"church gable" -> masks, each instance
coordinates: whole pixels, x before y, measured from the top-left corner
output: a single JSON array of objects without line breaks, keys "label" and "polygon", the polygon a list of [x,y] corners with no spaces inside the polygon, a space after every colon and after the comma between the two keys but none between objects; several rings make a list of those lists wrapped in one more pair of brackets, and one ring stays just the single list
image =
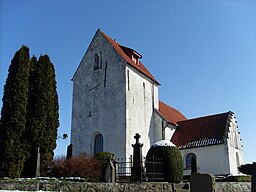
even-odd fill
[{"label": "church gable", "polygon": [[214,115],[203,117],[187,120],[178,122],[178,127],[174,134],[172,138],[172,142],[181,149],[191,148],[212,145],[220,144],[224,143],[224,138],[226,133],[227,133],[229,125],[230,125],[231,117],[233,114],[232,112],[228,112],[226,113],[225,113]]}]

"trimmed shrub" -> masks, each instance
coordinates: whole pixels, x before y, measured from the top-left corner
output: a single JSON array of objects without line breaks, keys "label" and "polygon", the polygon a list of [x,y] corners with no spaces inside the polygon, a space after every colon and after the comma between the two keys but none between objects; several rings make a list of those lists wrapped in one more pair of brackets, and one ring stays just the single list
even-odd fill
[{"label": "trimmed shrub", "polygon": [[108,164],[112,155],[112,153],[108,152],[99,152],[95,154],[96,159],[100,162],[102,168],[106,168],[106,167]]},{"label": "trimmed shrub", "polygon": [[99,152],[97,153],[96,153],[94,157],[98,160],[101,166],[101,179],[99,180],[104,181],[105,170],[110,161],[110,159],[112,155],[112,153],[108,152]]},{"label": "trimmed shrub", "polygon": [[[182,181],[183,175],[183,162],[181,154],[177,147],[169,146],[152,146],[148,152],[146,158],[146,159],[150,161],[150,159],[162,159],[163,165],[163,170],[164,180],[171,183],[178,183]],[[147,169],[148,171],[148,166]]]},{"label": "trimmed shrub", "polygon": [[71,157],[67,159],[63,156],[56,159],[52,161],[49,165],[49,170],[50,168],[49,174],[50,176],[59,178],[62,177],[79,177],[83,178],[87,181],[99,181],[101,174],[101,166],[99,161],[94,157],[90,157],[85,154],[83,154],[77,157]]}]

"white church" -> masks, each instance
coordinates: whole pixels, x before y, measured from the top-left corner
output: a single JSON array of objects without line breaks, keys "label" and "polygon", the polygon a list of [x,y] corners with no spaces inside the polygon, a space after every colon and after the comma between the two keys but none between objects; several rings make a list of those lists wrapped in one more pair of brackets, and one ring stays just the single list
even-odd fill
[{"label": "white church", "polygon": [[118,43],[114,40],[98,29],[82,59],[73,77],[72,125],[71,132],[72,156],[76,156],[82,153],[93,154],[102,151],[112,152],[116,157],[129,158],[133,151],[132,144],[134,144],[134,135],[138,132],[141,136],[140,142],[143,143],[143,155],[146,156],[148,149],[156,142],[162,140],[167,140],[171,141],[180,149],[184,162],[184,175],[190,175],[191,158],[195,156],[197,163],[197,168],[199,172],[220,175],[238,174],[238,166],[243,163],[243,150],[234,113],[230,112],[192,119],[187,119],[182,113],[159,100],[158,91],[160,84],[141,62],[142,55],[133,49],[129,48]]}]

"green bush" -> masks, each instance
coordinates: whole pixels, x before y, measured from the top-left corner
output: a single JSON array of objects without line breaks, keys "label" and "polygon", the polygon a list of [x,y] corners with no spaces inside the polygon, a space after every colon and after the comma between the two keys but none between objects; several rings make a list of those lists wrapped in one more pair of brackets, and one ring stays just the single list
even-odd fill
[{"label": "green bush", "polygon": [[163,165],[163,172],[164,180],[171,183],[178,183],[182,181],[183,175],[183,162],[181,154],[178,148],[177,147],[165,146],[152,146],[148,152],[146,158],[148,160],[155,158],[156,159],[162,159]]},{"label": "green bush", "polygon": [[99,180],[104,181],[105,170],[110,161],[110,159],[112,155],[112,153],[108,152],[99,152],[97,153],[96,153],[94,157],[98,160],[101,166],[101,171],[102,169],[101,173],[102,173],[101,175],[101,179]]}]

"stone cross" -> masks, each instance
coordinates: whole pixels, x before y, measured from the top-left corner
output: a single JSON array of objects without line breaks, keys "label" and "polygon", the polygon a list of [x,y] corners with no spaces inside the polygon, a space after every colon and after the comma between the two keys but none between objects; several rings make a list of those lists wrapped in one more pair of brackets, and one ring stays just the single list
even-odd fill
[{"label": "stone cross", "polygon": [[136,144],[139,144],[139,138],[140,138],[142,137],[138,134],[140,133],[136,133],[134,137],[135,140],[136,138]]},{"label": "stone cross", "polygon": [[132,175],[132,181],[135,182],[142,182],[142,148],[143,144],[139,143],[139,138],[142,137],[138,134],[140,133],[136,133],[134,137],[136,139],[136,143],[132,145],[133,149],[133,158]]}]

